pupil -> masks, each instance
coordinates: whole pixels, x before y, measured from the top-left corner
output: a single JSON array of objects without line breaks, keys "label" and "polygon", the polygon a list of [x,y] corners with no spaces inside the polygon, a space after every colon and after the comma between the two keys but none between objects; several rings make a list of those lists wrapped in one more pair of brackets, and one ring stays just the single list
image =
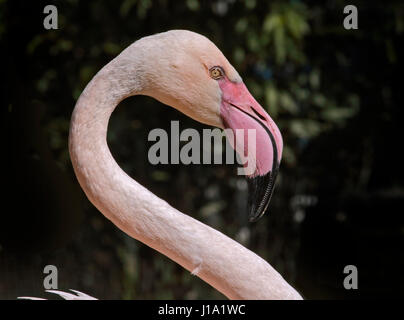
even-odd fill
[{"label": "pupil", "polygon": [[211,72],[212,77],[216,78],[221,76],[221,73],[219,69],[218,71],[217,67],[215,70],[214,68]]}]

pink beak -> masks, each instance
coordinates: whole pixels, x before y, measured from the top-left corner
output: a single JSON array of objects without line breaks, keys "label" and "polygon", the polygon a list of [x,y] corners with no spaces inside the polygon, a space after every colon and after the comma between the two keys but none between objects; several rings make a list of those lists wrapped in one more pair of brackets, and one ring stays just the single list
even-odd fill
[{"label": "pink beak", "polygon": [[[243,166],[250,168],[254,168],[253,172],[247,172],[247,181],[249,185],[249,196],[248,201],[250,221],[256,221],[266,212],[273,192],[275,180],[279,169],[283,146],[282,137],[278,128],[267,112],[263,109],[250,93],[244,83],[234,83],[226,79],[219,80],[219,84],[222,91],[221,116],[225,129],[232,129],[235,140],[230,142],[240,156],[248,158],[248,162]],[[244,142],[236,141],[241,136],[236,134],[239,129],[243,129],[243,136]],[[252,129],[255,133],[255,139],[248,138]],[[249,156],[251,150],[254,150],[255,156]]]}]

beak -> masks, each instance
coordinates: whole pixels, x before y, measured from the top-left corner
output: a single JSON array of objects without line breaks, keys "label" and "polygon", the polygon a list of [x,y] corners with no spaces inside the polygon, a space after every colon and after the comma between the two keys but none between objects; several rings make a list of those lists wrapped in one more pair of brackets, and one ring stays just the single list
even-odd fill
[{"label": "beak", "polygon": [[219,80],[219,85],[222,91],[221,116],[223,124],[225,129],[230,129],[232,133],[231,137],[228,137],[230,143],[242,159],[247,157],[247,161],[243,165],[249,188],[248,204],[249,218],[250,222],[257,221],[266,212],[273,193],[275,181],[279,168],[283,146],[282,137],[278,128],[267,112],[263,109],[250,93],[244,83],[236,83],[232,82],[227,79]]}]

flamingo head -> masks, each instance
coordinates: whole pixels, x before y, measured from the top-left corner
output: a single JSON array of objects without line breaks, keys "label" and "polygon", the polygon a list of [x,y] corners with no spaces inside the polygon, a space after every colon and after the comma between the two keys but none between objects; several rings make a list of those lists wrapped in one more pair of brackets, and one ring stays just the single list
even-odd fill
[{"label": "flamingo head", "polygon": [[279,129],[265,110],[253,97],[237,72],[217,47],[208,39],[200,34],[183,30],[175,30],[143,38],[136,42],[143,51],[145,56],[140,71],[149,82],[143,88],[143,94],[149,95],[166,104],[172,106],[197,121],[225,129],[227,133],[233,133],[232,137],[228,135],[229,141],[240,156],[249,159],[244,164],[249,188],[249,196],[248,200],[250,221],[257,221],[266,211],[271,198],[282,154],[283,142]]}]

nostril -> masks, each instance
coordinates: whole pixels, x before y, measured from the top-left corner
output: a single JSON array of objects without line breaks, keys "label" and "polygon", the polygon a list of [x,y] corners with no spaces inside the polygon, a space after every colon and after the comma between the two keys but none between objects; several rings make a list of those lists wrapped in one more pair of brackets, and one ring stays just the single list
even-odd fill
[{"label": "nostril", "polygon": [[250,107],[252,110],[260,119],[265,121],[266,119],[266,118],[251,106]]}]

